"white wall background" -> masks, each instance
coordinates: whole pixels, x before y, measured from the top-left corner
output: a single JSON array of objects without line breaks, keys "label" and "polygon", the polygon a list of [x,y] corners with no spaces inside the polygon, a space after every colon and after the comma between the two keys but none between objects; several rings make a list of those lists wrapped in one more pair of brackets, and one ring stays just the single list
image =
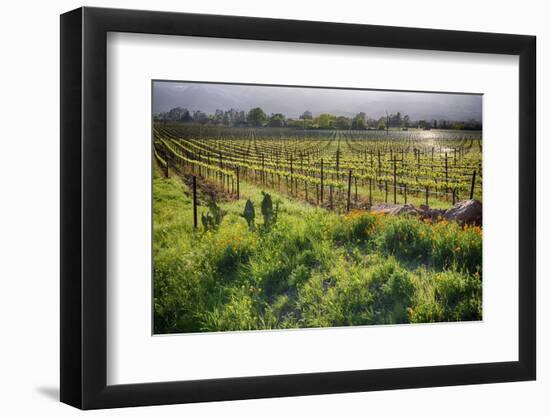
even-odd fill
[{"label": "white wall background", "polygon": [[[32,1],[3,3],[0,25],[1,60],[0,115],[1,124],[0,165],[0,254],[0,327],[2,335],[0,345],[0,410],[2,415],[76,415],[78,411],[58,402],[59,274],[59,14],[82,5],[78,1],[61,0],[54,3]],[[548,131],[543,119],[550,95],[550,85],[542,73],[548,73],[550,32],[544,2],[534,0],[487,2],[464,0],[444,5],[441,1],[405,0],[362,2],[343,0],[324,4],[313,0],[300,2],[285,0],[262,2],[251,0],[204,0],[200,2],[127,0],[118,2],[89,0],[85,5],[236,15],[242,15],[449,29],[516,33],[538,35],[538,205],[539,209],[538,270],[538,381],[534,382],[291,398],[99,411],[93,415],[164,416],[185,414],[196,416],[316,415],[321,416],[343,415],[472,416],[490,415],[507,416],[547,416],[550,412],[550,360],[550,327],[546,322],[550,317],[550,286],[547,279],[550,269],[544,258],[550,248],[550,221],[541,212],[548,207],[549,199],[544,187],[550,178],[550,165],[543,166],[543,155],[550,151],[550,145],[545,141]]]}]

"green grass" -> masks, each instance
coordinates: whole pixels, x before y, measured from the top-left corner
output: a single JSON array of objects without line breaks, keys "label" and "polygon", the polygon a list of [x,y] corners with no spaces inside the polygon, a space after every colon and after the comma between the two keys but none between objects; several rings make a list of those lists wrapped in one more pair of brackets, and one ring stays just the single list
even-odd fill
[{"label": "green grass", "polygon": [[[264,228],[260,207],[262,196],[260,188],[242,183],[240,200],[219,204],[227,213],[218,229],[205,231],[203,227],[193,230],[192,203],[188,191],[179,178],[164,179],[155,174],[154,184],[154,333],[172,333],[339,326],[473,320],[481,320],[481,230],[477,228],[462,228],[456,224],[443,222],[433,225],[411,218],[381,216],[363,212],[353,212],[347,215],[331,213],[269,191],[274,201],[280,201],[280,210],[276,223]],[[253,201],[256,211],[256,228],[250,229],[242,215],[247,197]],[[199,215],[209,210],[202,200]]]}]

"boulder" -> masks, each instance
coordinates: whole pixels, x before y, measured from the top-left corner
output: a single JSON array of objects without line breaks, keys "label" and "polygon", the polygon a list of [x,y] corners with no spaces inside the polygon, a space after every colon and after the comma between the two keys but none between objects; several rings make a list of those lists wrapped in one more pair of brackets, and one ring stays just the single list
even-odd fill
[{"label": "boulder", "polygon": [[441,209],[431,209],[429,206],[425,205],[420,205],[421,217],[424,219],[429,219],[433,221],[437,221],[438,219],[443,218],[443,216],[445,212],[445,210]]},{"label": "boulder", "polygon": [[380,203],[382,204],[377,204],[372,206],[370,210],[372,212],[384,214],[389,214],[396,208],[401,206],[398,205]]},{"label": "boulder", "polygon": [[462,224],[465,224],[481,226],[482,222],[482,203],[476,200],[466,200],[460,202],[456,204],[451,208],[444,212],[444,216],[447,220],[452,221],[456,221]]},{"label": "boulder", "polygon": [[481,226],[482,218],[482,204],[476,200],[466,200],[458,203],[448,210],[438,209],[432,209],[426,205],[421,205],[417,208],[410,204],[401,205],[393,204],[380,204],[374,205],[371,209],[372,212],[390,215],[412,215],[420,217],[422,219],[427,219],[434,221],[444,218],[449,221],[456,221],[463,225],[466,224]]},{"label": "boulder", "polygon": [[410,204],[406,204],[404,205],[399,205],[390,210],[389,214],[398,215],[418,215],[422,213],[421,211]]},{"label": "boulder", "polygon": [[381,213],[389,215],[418,215],[422,213],[421,211],[410,204],[401,205],[395,204],[377,204],[379,205],[374,205],[371,209],[372,212]]}]

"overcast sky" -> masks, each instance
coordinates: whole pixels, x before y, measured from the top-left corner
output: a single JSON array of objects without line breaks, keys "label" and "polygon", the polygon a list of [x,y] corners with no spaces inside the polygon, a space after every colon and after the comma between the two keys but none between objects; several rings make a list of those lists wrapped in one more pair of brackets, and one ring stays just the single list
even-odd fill
[{"label": "overcast sky", "polygon": [[254,107],[260,107],[267,113],[282,113],[289,117],[297,117],[306,110],[311,111],[314,116],[324,112],[339,115],[353,116],[359,112],[365,112],[368,117],[378,118],[387,112],[407,114],[413,119],[482,120],[482,96],[477,94],[423,93],[413,92],[331,89],[244,85],[204,83],[173,82],[155,81],[153,85],[153,114],[167,111],[174,107],[184,107],[191,111],[198,110],[212,114],[216,109],[227,110],[231,108],[247,111]]}]

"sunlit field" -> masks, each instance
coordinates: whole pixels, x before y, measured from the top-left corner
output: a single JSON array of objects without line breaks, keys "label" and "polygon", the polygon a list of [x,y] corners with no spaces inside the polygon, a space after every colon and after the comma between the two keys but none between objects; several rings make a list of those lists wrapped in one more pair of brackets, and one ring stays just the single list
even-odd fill
[{"label": "sunlit field", "polygon": [[[482,202],[482,132],[473,130],[409,129],[370,130],[251,127],[229,127],[195,123],[154,122],[153,130],[153,197],[154,333],[176,333],[440,322],[480,320],[482,316],[482,226],[449,220],[442,213],[458,202],[471,199]],[[377,208],[408,205],[434,210],[434,216],[392,215]]]}]

